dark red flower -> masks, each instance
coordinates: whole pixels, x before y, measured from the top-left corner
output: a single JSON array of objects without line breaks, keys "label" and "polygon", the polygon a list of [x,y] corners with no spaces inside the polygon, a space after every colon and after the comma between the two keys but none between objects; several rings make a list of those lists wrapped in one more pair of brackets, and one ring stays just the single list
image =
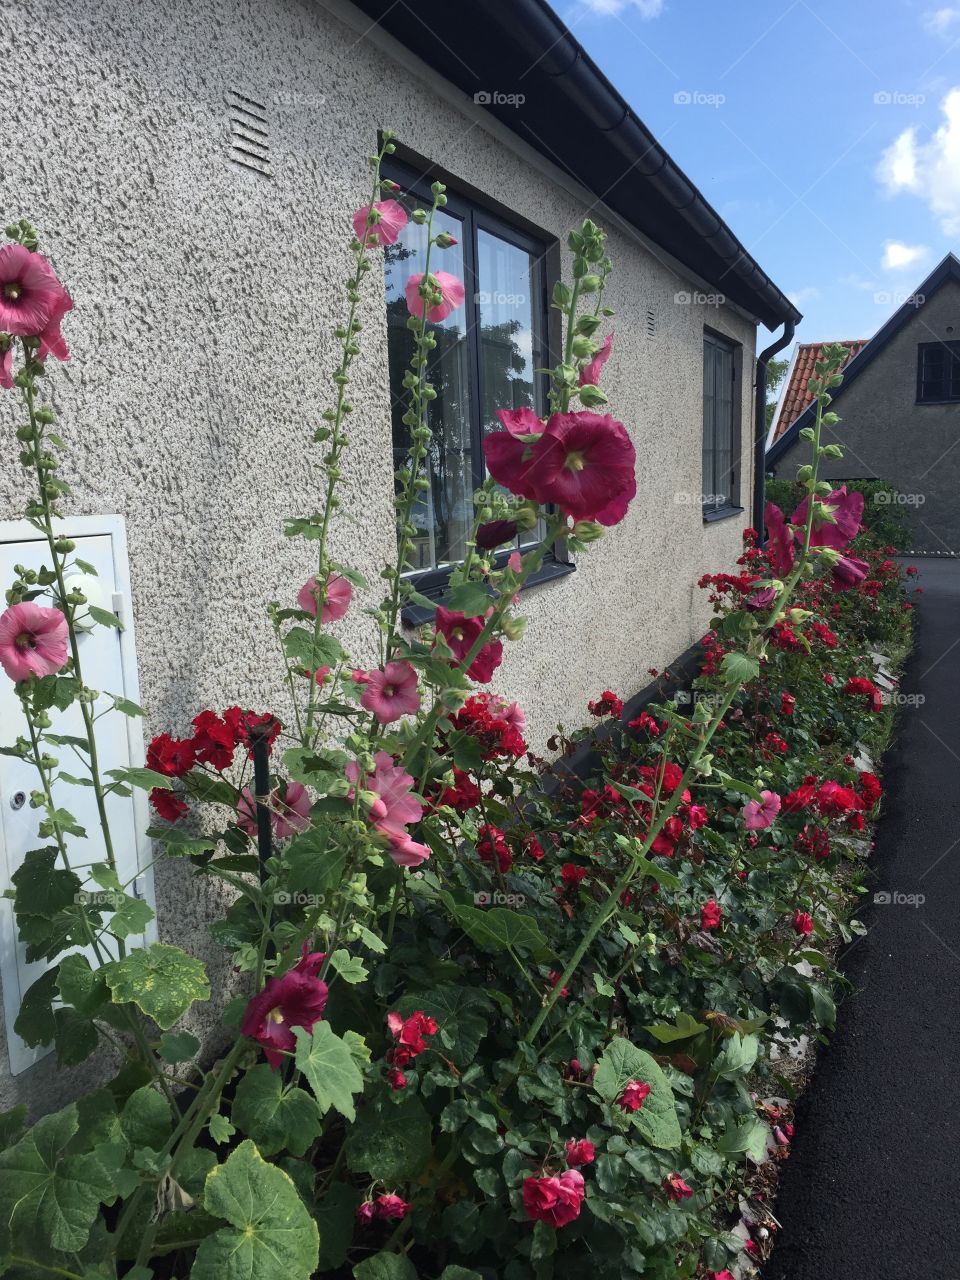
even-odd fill
[{"label": "dark red flower", "polygon": [[558,1176],[534,1177],[526,1178],[523,1185],[523,1202],[528,1218],[533,1221],[543,1221],[555,1228],[561,1228],[579,1216],[584,1195],[584,1179],[576,1169],[569,1169]]},{"label": "dark red flower", "polygon": [[303,954],[297,965],[279,977],[270,977],[263,990],[248,1003],[241,1026],[242,1034],[260,1043],[271,1066],[276,1069],[283,1060],[284,1052],[292,1052],[296,1046],[294,1028],[310,1029],[322,1018],[328,995],[327,984],[317,977],[324,955],[320,953],[307,953],[305,943]]},{"label": "dark red flower", "polygon": [[678,1173],[670,1173],[664,1181],[664,1187],[670,1199],[678,1202],[693,1196],[694,1192],[692,1188],[688,1186]]},{"label": "dark red flower", "polygon": [[436,1035],[438,1029],[436,1021],[421,1010],[418,1010],[406,1018],[394,1010],[387,1015],[388,1028],[394,1039],[394,1047],[388,1051],[387,1058],[395,1068],[406,1066],[429,1047],[423,1037]]},{"label": "dark red flower", "polygon": [[645,1082],[637,1078],[628,1082],[617,1100],[617,1104],[626,1112],[633,1113],[641,1109],[652,1088]]},{"label": "dark red flower", "polygon": [[595,1146],[593,1142],[585,1139],[576,1140],[570,1139],[565,1144],[566,1159],[568,1166],[575,1168],[592,1163],[595,1158]]},{"label": "dark red flower", "polygon": [[175,740],[166,732],[153,739],[147,750],[146,763],[148,768],[170,777],[181,777],[188,773],[195,763],[194,745],[191,739]]},{"label": "dark red flower", "polygon": [[196,730],[193,740],[197,758],[202,763],[209,764],[220,772],[229,768],[233,761],[237,739],[231,726],[211,710],[204,710],[192,722]]},{"label": "dark red flower", "polygon": [[483,550],[490,550],[511,542],[516,537],[518,530],[518,525],[516,521],[502,519],[485,523],[479,526],[476,536],[476,546]]},{"label": "dark red flower", "polygon": [[462,814],[479,804],[482,796],[481,789],[471,776],[458,768],[454,767],[454,784],[445,788],[440,797],[440,803],[454,808],[457,812]]},{"label": "dark red flower", "polygon": [[[481,618],[465,618],[464,613],[450,611],[442,606],[438,606],[435,619],[436,632],[443,636],[457,663],[466,658],[484,628],[485,620]],[[481,683],[489,682],[502,661],[503,651],[502,643],[498,640],[485,643],[467,669],[467,676]]]},{"label": "dark red flower", "polygon": [[506,841],[504,832],[492,824],[486,824],[478,828],[477,852],[483,862],[491,862],[496,857],[500,871],[505,874],[512,866],[512,855]]},{"label": "dark red flower", "polygon": [[598,700],[588,702],[588,711],[595,716],[602,717],[608,715],[620,718],[623,712],[623,701],[614,693],[606,689],[600,696]]},{"label": "dark red flower", "polygon": [[188,812],[188,805],[172,790],[158,787],[151,790],[149,794],[149,801],[158,815],[167,821],[172,823],[177,821]]}]

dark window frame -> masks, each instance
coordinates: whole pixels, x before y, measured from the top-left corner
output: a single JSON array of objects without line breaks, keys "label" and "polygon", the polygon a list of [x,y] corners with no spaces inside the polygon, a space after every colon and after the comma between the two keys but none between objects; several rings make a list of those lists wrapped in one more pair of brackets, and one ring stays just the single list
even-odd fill
[{"label": "dark window frame", "polygon": [[[705,369],[707,344],[725,350],[731,357],[731,460],[729,493],[724,503],[706,503],[706,497],[716,495],[715,476],[708,477],[702,473],[702,491],[701,495],[702,517],[704,523],[713,523],[742,513],[744,509],[740,504],[742,449],[742,400],[743,346],[724,333],[703,325],[703,351],[702,358]],[[707,403],[705,394],[702,408],[701,441],[705,442],[707,426]]]},{"label": "dark window frame", "polygon": [[[960,341],[938,340],[918,344],[917,359],[916,404],[923,405],[960,403]],[[929,368],[928,355],[933,352],[943,352],[943,372],[937,380],[925,376]],[[947,390],[945,394],[925,394],[928,384]]]},{"label": "dark window frame", "polygon": [[[462,221],[464,231],[462,244],[466,311],[467,386],[470,409],[471,455],[474,490],[483,482],[482,361],[481,355],[477,240],[481,229],[531,254],[538,262],[535,292],[539,331],[534,336],[533,363],[535,369],[548,369],[558,362],[562,333],[559,313],[549,306],[554,284],[560,277],[560,243],[473,188],[437,168],[398,148],[398,154],[383,164],[382,173],[428,208],[432,202],[431,183],[438,179],[447,185],[445,210]],[[419,593],[440,602],[448,587],[454,564],[414,571],[406,575]],[[529,579],[524,589],[567,575],[575,571],[565,544],[560,541],[548,552],[541,570]],[[429,610],[412,604],[403,610],[404,620],[415,626],[431,617]],[[535,374],[542,406],[548,408],[549,375]],[[508,545],[494,556],[497,567],[504,565],[514,547]],[[436,269],[443,269],[441,252]],[[391,408],[395,393],[390,386]]]}]

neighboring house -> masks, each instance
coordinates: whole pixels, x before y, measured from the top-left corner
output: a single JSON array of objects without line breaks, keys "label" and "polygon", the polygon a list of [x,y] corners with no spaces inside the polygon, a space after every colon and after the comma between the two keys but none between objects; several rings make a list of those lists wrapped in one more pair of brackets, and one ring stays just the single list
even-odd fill
[{"label": "neighboring house", "polygon": [[[820,360],[827,343],[817,342],[806,344],[798,343],[794,346],[782,384],[767,438],[767,451],[782,436],[812,401],[812,394],[809,389],[809,381],[815,374],[816,362]],[[868,339],[842,340],[848,353],[842,369],[865,347]]]},{"label": "neighboring house", "polygon": [[[122,642],[101,637],[100,688],[140,688],[150,733],[183,732],[199,709],[242,703],[285,713],[286,701],[265,601],[292,602],[312,567],[308,543],[283,538],[283,517],[311,513],[320,499],[313,428],[332,396],[328,378],[339,350],[330,329],[344,313],[351,215],[369,189],[367,158],[384,126],[399,133],[393,175],[412,199],[437,175],[450,185],[445,217],[458,242],[441,264],[467,280],[467,304],[442,324],[430,491],[418,513],[420,590],[442,594],[447,565],[461,554],[472,488],[481,475],[481,441],[497,407],[544,404],[541,368],[558,358],[551,287],[564,270],[566,232],[590,215],[608,231],[616,341],[602,383],[638,449],[638,493],[625,522],[574,564],[559,549],[524,598],[527,638],[509,648],[494,687],[522,701],[537,749],[557,722],[583,723],[587,698],[609,687],[629,696],[704,632],[710,609],[694,585],[700,573],[733,567],[756,487],[756,344],[758,324],[786,330],[769,353],[786,344],[800,315],[649,133],[543,1],[426,0],[419,4],[249,0],[94,0],[79,7],[34,0],[27,16],[9,9],[0,52],[18,74],[2,159],[4,218],[30,216],[77,305],[66,326],[74,360],[51,371],[82,535],[98,539],[111,599],[131,623]],[[375,584],[337,631],[361,661],[376,657],[361,606],[377,600],[377,572],[394,550],[393,465],[405,442],[397,404],[407,351],[397,301],[421,251],[413,226],[364,290],[344,514],[332,550]],[[203,884],[176,867],[157,882],[158,930],[210,958]],[[40,1096],[48,1108],[76,1087],[43,1060],[13,1081],[0,1070],[0,1106]],[[23,508],[20,478],[10,454],[15,411],[4,402],[9,464],[0,475],[0,519],[13,520]],[[10,935],[2,969],[8,1018],[22,974]],[[7,794],[3,793],[4,884],[17,862]],[[23,527],[4,527],[10,562],[25,558]],[[141,813],[131,813],[144,863]],[[117,742],[117,760],[140,748]],[[0,762],[0,793],[13,785]],[[200,1031],[214,1019],[199,1007]]]},{"label": "neighboring house", "polygon": [[[824,443],[838,442],[845,450],[844,459],[821,463],[824,477],[839,480],[876,478],[893,484],[910,533],[912,552],[960,553],[960,267],[960,260],[951,252],[866,344],[855,344],[832,406],[842,420],[836,428],[824,430]],[[788,398],[781,401],[768,444],[766,472],[786,479],[807,459],[808,446],[800,438],[800,431],[813,423],[813,409]],[[822,344],[798,348],[791,385],[805,386],[801,359],[811,366]]]}]

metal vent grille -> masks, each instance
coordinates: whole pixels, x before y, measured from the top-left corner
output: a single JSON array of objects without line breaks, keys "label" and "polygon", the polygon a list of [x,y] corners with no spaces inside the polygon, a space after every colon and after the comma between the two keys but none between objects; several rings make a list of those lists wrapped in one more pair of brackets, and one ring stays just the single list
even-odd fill
[{"label": "metal vent grille", "polygon": [[237,92],[230,91],[225,94],[230,126],[228,154],[231,161],[254,171],[266,177],[272,177],[269,142],[269,127],[265,105]]},{"label": "metal vent grille", "polygon": [[648,338],[652,338],[656,336],[657,329],[655,312],[652,310],[647,310],[646,315],[646,334]]}]

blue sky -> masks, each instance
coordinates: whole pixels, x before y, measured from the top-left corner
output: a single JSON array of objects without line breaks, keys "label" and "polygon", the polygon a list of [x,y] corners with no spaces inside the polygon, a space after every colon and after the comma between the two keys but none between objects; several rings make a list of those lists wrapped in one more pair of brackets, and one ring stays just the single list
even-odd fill
[{"label": "blue sky", "polygon": [[553,0],[576,37],[778,285],[792,297],[805,316],[796,336],[802,341],[870,337],[949,249],[960,255],[960,3],[914,0],[725,0]]}]

